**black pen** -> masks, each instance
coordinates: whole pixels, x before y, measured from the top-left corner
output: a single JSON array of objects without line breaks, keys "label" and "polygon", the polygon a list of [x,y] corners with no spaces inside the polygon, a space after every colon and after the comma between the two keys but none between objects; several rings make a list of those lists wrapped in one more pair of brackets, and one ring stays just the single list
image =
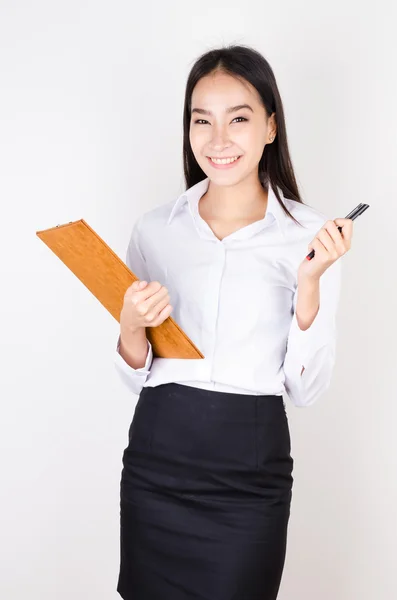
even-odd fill
[{"label": "black pen", "polygon": [[[355,219],[368,209],[370,205],[361,203],[351,211],[351,212],[344,218],[353,220]],[[309,260],[310,260],[314,257],[315,253],[314,249],[305,257]],[[342,226],[338,226],[338,229],[341,233],[342,229]]]}]

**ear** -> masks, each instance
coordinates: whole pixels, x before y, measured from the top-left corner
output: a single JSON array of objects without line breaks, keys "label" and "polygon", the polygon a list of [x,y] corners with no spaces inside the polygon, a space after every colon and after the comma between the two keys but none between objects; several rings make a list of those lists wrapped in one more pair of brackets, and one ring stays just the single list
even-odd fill
[{"label": "ear", "polygon": [[268,138],[273,137],[273,141],[276,136],[277,132],[277,127],[276,114],[274,111],[270,116],[268,120]]}]

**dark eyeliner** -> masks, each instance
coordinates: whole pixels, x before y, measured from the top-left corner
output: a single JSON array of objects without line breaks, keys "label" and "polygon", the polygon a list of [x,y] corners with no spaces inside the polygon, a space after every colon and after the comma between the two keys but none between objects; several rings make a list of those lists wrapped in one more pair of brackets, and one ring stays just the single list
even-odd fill
[{"label": "dark eyeliner", "polygon": [[[248,121],[248,119],[244,117],[236,117],[232,120],[234,121],[236,119],[243,119],[243,121],[241,122]],[[204,121],[209,122],[203,119],[196,119],[198,120],[194,121],[194,124],[198,123],[200,121]]]}]

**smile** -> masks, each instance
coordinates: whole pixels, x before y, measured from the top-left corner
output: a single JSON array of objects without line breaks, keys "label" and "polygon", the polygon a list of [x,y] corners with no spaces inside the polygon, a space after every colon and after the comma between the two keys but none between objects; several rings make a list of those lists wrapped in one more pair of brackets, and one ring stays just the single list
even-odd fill
[{"label": "smile", "polygon": [[216,168],[227,168],[233,166],[238,162],[241,157],[242,156],[237,156],[233,157],[221,159],[220,159],[209,157],[207,157],[211,165],[215,167]]}]

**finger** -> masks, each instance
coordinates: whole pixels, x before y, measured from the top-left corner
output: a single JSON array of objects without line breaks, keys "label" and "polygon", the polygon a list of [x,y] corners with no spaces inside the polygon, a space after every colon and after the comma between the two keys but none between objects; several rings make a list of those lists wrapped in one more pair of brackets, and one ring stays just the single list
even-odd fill
[{"label": "finger", "polygon": [[346,252],[346,248],[345,241],[342,236],[340,231],[339,231],[338,227],[334,221],[328,221],[323,225],[323,230],[327,231],[327,232],[332,240],[333,246],[332,252],[336,249],[338,255],[342,255]]},{"label": "finger", "polygon": [[[166,287],[161,286],[159,290],[151,294],[145,298],[140,295],[140,300],[136,304],[140,314],[143,315],[147,315],[152,314],[152,318],[158,311],[157,306],[160,302],[164,302],[164,300],[168,295],[168,291]],[[169,296],[167,301],[169,301]]]},{"label": "finger", "polygon": [[317,259],[324,259],[328,257],[328,251],[320,239],[316,237],[312,241],[309,245],[308,248],[310,252],[311,248],[315,250],[315,257],[317,257]]},{"label": "finger", "polygon": [[147,282],[143,280],[137,280],[133,282],[132,286],[131,286],[134,291],[136,290],[143,289],[147,284]]},{"label": "finger", "polygon": [[342,228],[341,235],[343,239],[350,242],[353,236],[353,224],[355,222],[351,219],[338,218],[334,220],[336,226],[341,226]]},{"label": "finger", "polygon": [[161,324],[171,313],[173,309],[173,307],[169,304],[167,304],[159,313],[155,319],[151,322],[150,327],[155,327]]},{"label": "finger", "polygon": [[136,305],[140,304],[150,299],[153,294],[157,292],[161,288],[161,284],[158,282],[150,282],[149,284],[145,281],[141,281],[138,288],[135,292],[132,297],[132,304]]},{"label": "finger", "polygon": [[161,309],[169,303],[170,299],[169,293],[167,288],[163,288],[155,294],[148,300],[149,304],[148,306],[147,315],[152,314],[156,315],[159,311]]},{"label": "finger", "polygon": [[337,252],[335,248],[335,243],[333,239],[330,235],[327,229],[322,228],[317,234],[317,239],[320,240],[329,255],[334,256],[332,255],[337,255]]},{"label": "finger", "polygon": [[[139,280],[135,280],[127,289],[124,295],[124,300],[128,301],[129,302],[136,296],[136,292],[139,291],[140,285],[146,282],[142,282]],[[142,287],[144,287],[143,284]]]}]

